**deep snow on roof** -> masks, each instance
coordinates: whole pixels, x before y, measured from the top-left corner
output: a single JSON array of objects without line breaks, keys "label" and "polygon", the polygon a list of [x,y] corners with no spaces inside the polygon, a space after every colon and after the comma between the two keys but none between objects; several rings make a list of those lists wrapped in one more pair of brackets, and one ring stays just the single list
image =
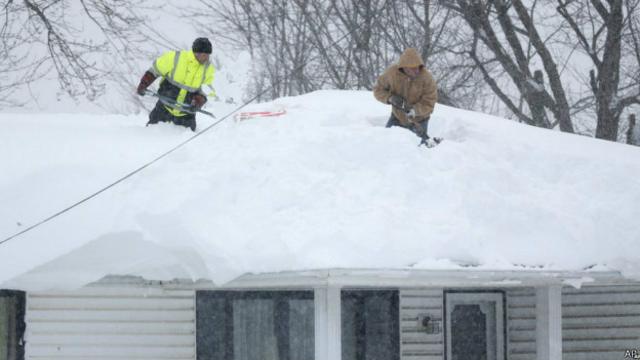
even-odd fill
[{"label": "deep snow on roof", "polygon": [[[222,284],[241,274],[328,268],[403,269],[457,269],[471,264],[476,269],[503,269],[580,270],[590,268],[622,271],[627,276],[638,277],[640,220],[640,148],[527,126],[484,114],[438,105],[430,123],[430,134],[446,138],[436,149],[417,148],[418,138],[402,128],[384,128],[390,108],[375,101],[370,92],[344,91],[321,91],[254,105],[245,110],[287,110],[283,116],[223,122],[177,151],[120,184],[47,223],[0,246],[0,285],[37,288],[80,286],[109,274],[140,275],[150,279],[205,278]],[[0,158],[0,238],[5,238],[95,192],[193,135],[189,130],[165,124],[144,128],[145,116],[37,114],[0,114],[0,140],[6,155]],[[209,109],[221,117],[231,109],[228,105],[214,104]],[[200,130],[213,122],[199,116]]]}]

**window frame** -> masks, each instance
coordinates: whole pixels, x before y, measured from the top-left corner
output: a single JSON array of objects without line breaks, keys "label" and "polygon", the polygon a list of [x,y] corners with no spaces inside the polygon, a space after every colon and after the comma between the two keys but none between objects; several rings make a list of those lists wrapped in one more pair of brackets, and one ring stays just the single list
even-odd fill
[{"label": "window frame", "polygon": [[[201,340],[201,331],[198,324],[201,317],[203,309],[199,305],[202,301],[213,300],[224,300],[224,304],[225,330],[224,334],[226,343],[233,344],[233,309],[232,304],[234,300],[261,299],[267,299],[274,300],[274,312],[277,313],[282,310],[283,303],[290,300],[308,300],[312,301],[314,308],[314,333],[317,320],[315,313],[316,306],[314,289],[309,290],[197,290],[195,295],[196,313],[196,359],[208,358],[212,355],[207,349],[206,342]],[[284,358],[289,359],[289,337],[287,332],[288,328],[288,321],[280,319],[284,322],[275,327],[281,336],[277,336],[277,347],[286,354]],[[233,347],[226,347],[224,357],[226,359],[233,359]],[[313,337],[314,343],[314,347],[317,347],[315,333]]]},{"label": "window frame", "polygon": [[12,343],[7,348],[8,353],[6,355],[8,360],[24,360],[25,356],[25,347],[24,336],[26,328],[25,317],[26,294],[23,291],[0,289],[0,298],[5,298],[14,299],[16,304],[15,315],[10,324],[11,324],[9,336],[7,343]]},{"label": "window frame", "polygon": [[[341,312],[343,311],[344,301],[346,297],[354,298],[358,301],[358,305],[363,305],[366,295],[387,294],[392,294],[390,306],[392,312],[390,318],[393,319],[392,330],[396,335],[392,343],[393,350],[391,351],[394,356],[391,360],[401,360],[401,340],[400,301],[400,290],[395,288],[391,289],[356,289],[342,288],[340,296]],[[366,320],[361,312],[357,312],[355,316],[361,328],[357,329],[356,342],[356,360],[363,360],[366,353],[366,349],[367,337],[363,336],[362,329],[365,325]],[[344,332],[342,332],[341,339],[342,345],[344,340]],[[363,307],[358,306],[359,310]],[[341,326],[344,323],[341,321]],[[341,313],[341,318],[343,318]]]}]

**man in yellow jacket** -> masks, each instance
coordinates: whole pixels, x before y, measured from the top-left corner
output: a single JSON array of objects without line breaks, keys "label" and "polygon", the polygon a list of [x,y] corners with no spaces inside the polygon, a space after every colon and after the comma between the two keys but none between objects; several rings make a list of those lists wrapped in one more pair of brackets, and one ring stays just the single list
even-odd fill
[{"label": "man in yellow jacket", "polygon": [[[195,132],[196,126],[195,111],[201,108],[208,101],[202,89],[202,85],[211,85],[213,81],[215,70],[209,59],[212,49],[211,42],[206,38],[197,38],[193,43],[191,50],[175,51],[168,51],[155,60],[152,66],[142,77],[137,89],[137,93],[142,96],[146,93],[146,89],[159,77],[163,77],[157,93],[161,98],[149,115],[149,121],[147,125],[161,122],[172,122],[177,125],[185,126]],[[189,108],[182,107],[178,104],[188,104]]]},{"label": "man in yellow jacket", "polygon": [[378,79],[374,87],[374,95],[377,100],[383,103],[392,105],[392,112],[386,127],[399,126],[412,130],[424,140],[428,139],[427,130],[428,121],[437,101],[437,85],[431,73],[425,68],[423,60],[415,48],[407,48],[400,57],[399,62],[388,67]]}]

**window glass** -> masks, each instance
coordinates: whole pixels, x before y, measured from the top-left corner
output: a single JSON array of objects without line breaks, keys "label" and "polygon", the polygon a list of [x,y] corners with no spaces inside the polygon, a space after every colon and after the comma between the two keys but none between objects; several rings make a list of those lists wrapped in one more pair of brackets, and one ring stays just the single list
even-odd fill
[{"label": "window glass", "polygon": [[233,326],[233,340],[234,358],[240,360],[258,360],[261,358],[265,360],[279,360],[278,343],[276,337],[275,325],[278,321],[275,312],[275,307],[274,300],[270,299],[245,299],[233,301],[233,312],[232,316]]},{"label": "window glass", "polygon": [[197,296],[197,345],[198,359],[217,360],[227,359],[244,360],[313,360],[315,353],[314,314],[313,291],[198,291]]},{"label": "window glass", "polygon": [[24,293],[19,291],[0,290],[0,360],[22,360],[24,357],[24,349],[22,339],[25,327],[24,322]]},{"label": "window glass", "polygon": [[315,315],[314,311],[313,300],[292,300],[289,302],[290,308],[289,319],[290,345],[290,360],[314,359],[315,355],[315,330],[314,319]]},{"label": "window glass", "polygon": [[344,290],[342,294],[342,360],[390,360],[399,359],[399,322],[398,291]]},{"label": "window glass", "polygon": [[8,321],[9,323],[8,314],[9,311],[8,306],[8,299],[0,296],[0,360],[8,360],[8,344],[9,338]]}]

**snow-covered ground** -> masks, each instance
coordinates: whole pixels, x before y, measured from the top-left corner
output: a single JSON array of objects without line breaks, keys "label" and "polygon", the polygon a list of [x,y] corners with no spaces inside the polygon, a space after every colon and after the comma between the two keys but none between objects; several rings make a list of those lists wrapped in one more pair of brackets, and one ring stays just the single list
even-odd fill
[{"label": "snow-covered ground", "polygon": [[[640,278],[640,148],[535,128],[478,113],[437,105],[429,133],[447,139],[435,149],[417,148],[418,138],[402,128],[384,128],[390,108],[375,101],[370,92],[321,91],[251,106],[241,111],[286,109],[285,116],[237,121],[229,118],[171,154],[110,189],[37,228],[0,245],[0,287],[42,288],[80,286],[108,274],[138,274],[150,279],[207,278],[221,284],[243,273],[326,268],[387,268],[454,269],[473,264],[478,269],[533,269],[556,270],[611,269]],[[193,135],[189,130],[166,124],[145,128],[146,116],[38,114],[4,114],[0,114],[2,154],[0,163],[0,241],[98,191]],[[217,101],[207,108],[221,118],[234,107]],[[200,131],[215,121],[199,115]]]}]

